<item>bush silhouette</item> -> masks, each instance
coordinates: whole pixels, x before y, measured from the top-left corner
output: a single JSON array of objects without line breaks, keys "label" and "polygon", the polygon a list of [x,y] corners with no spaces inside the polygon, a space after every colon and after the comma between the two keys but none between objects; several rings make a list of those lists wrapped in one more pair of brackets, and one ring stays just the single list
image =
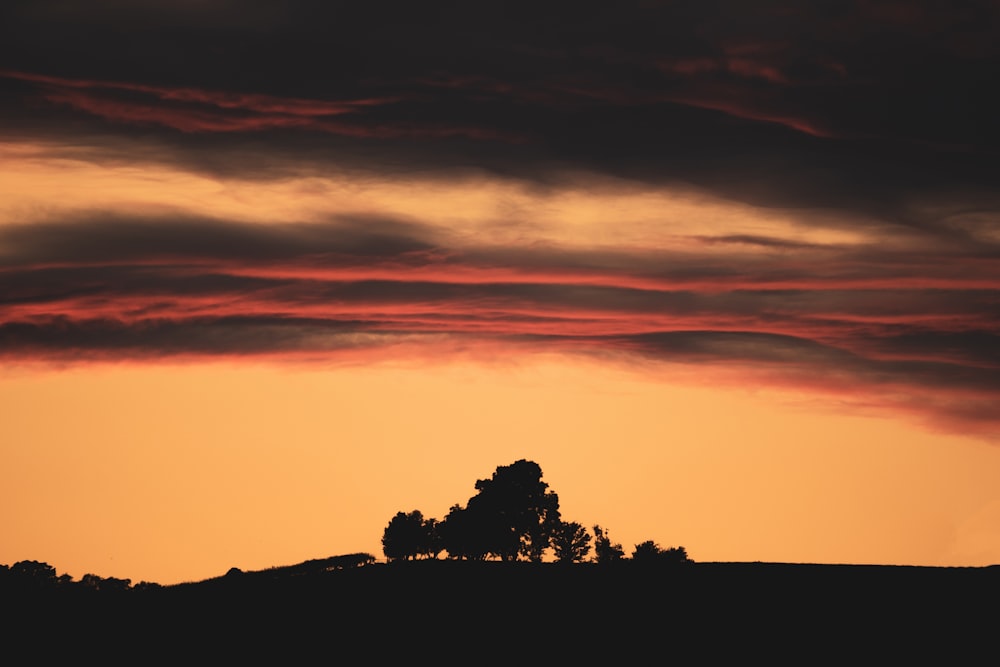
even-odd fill
[{"label": "bush silhouette", "polygon": [[618,543],[612,543],[606,530],[599,525],[594,525],[593,529],[595,537],[595,558],[598,563],[605,564],[616,562],[624,559],[624,551],[622,545]]},{"label": "bush silhouette", "polygon": [[649,540],[636,544],[632,556],[633,561],[640,563],[682,563],[691,562],[684,547],[672,547],[665,549],[661,548],[657,543],[651,540]]}]

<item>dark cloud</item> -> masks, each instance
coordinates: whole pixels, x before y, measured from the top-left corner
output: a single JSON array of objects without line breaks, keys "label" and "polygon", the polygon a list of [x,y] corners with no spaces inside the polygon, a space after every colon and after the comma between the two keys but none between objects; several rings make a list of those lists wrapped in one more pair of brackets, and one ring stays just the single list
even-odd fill
[{"label": "dark cloud", "polygon": [[70,221],[0,226],[0,265],[50,264],[63,262],[84,263],[177,259],[182,262],[203,259],[277,260],[313,255],[333,254],[353,257],[358,262],[370,256],[392,256],[433,248],[429,240],[442,234],[416,223],[360,215],[344,216],[329,224],[307,224],[290,222],[275,226],[234,223],[182,213],[156,217],[125,215],[111,212],[73,216]]},{"label": "dark cloud", "polygon": [[900,358],[882,359],[867,357],[815,341],[787,335],[742,331],[730,332],[708,331],[681,331],[677,332],[661,332],[625,337],[622,342],[638,352],[655,358],[716,363],[735,362],[767,363],[791,376],[808,376],[818,372],[834,378],[838,376],[869,388],[888,387],[903,388],[957,390],[995,394],[1000,391],[1000,384],[994,368],[950,362]]},{"label": "dark cloud", "polygon": [[76,363],[91,361],[152,360],[187,358],[220,358],[270,354],[288,356],[327,353],[390,344],[406,337],[400,335],[372,333],[358,334],[354,322],[313,321],[293,318],[286,319],[242,317],[194,318],[183,320],[155,319],[129,324],[117,320],[52,317],[35,321],[0,324],[0,355],[7,356],[11,350],[17,351],[17,358],[28,360],[36,358],[59,362]]},{"label": "dark cloud", "polygon": [[0,5],[0,141],[33,144],[44,155],[115,165],[166,164],[211,175],[260,179],[366,172],[387,180],[399,175],[455,182],[467,173],[500,175],[536,186],[591,186],[582,173],[713,195],[801,214],[793,225],[850,233],[836,243],[706,226],[688,238],[688,249],[568,248],[541,242],[499,247],[451,236],[430,222],[341,214],[324,223],[243,224],[182,213],[158,217],[72,212],[60,219],[0,227],[0,352],[6,359],[304,354],[395,345],[399,341],[487,341],[660,360],[748,365],[795,381],[873,392],[899,408],[925,409],[944,422],[998,425],[995,413],[1000,271],[1000,107],[992,90],[1000,76],[1000,7],[994,2],[794,2],[790,0],[619,3],[185,2],[13,0]]},{"label": "dark cloud", "polygon": [[10,2],[0,12],[0,58],[6,73],[0,81],[0,113],[8,136],[73,137],[102,147],[114,137],[148,146],[143,155],[178,161],[199,169],[254,173],[262,160],[241,159],[250,153],[291,169],[343,167],[442,171],[472,166],[531,179],[550,177],[564,164],[657,183],[690,183],[757,204],[850,209],[905,225],[915,220],[910,200],[917,195],[951,201],[959,188],[966,203],[989,200],[998,179],[998,108],[991,85],[1000,75],[1000,12],[995,3],[802,2],[596,3],[343,3],[297,1],[280,3],[143,3],[141,9],[127,3]]},{"label": "dark cloud", "polygon": [[[894,286],[893,262],[860,261],[856,255],[875,251],[822,248],[824,268],[808,261],[810,245],[780,248],[763,266],[758,255],[672,256],[668,253],[536,248],[458,247],[418,222],[348,218],[322,223],[269,226],[194,218],[92,217],[0,228],[0,245],[4,250],[0,275],[0,356],[9,359],[79,360],[331,354],[353,350],[381,351],[399,343],[432,345],[438,355],[468,344],[494,344],[687,364],[732,365],[761,369],[784,382],[805,383],[839,391],[887,393],[897,408],[935,393],[934,405],[958,405],[967,396],[964,409],[932,408],[937,419],[947,421],[1000,393],[997,323],[1000,319],[996,266],[979,276],[965,268],[966,286],[946,266],[957,261],[951,248],[932,261],[945,271],[938,285]],[[977,429],[997,422],[977,412]],[[768,287],[777,276],[782,288]],[[976,289],[976,280],[994,285]],[[762,240],[750,238],[755,251]]]},{"label": "dark cloud", "polygon": [[[1000,373],[1000,330],[977,329],[957,331],[927,330],[909,330],[902,326],[896,332],[879,338],[880,353],[897,358],[923,358],[950,362],[957,365],[964,364],[982,369],[983,373]],[[996,321],[998,314],[998,304],[993,300],[987,307],[992,311],[991,320]]]}]

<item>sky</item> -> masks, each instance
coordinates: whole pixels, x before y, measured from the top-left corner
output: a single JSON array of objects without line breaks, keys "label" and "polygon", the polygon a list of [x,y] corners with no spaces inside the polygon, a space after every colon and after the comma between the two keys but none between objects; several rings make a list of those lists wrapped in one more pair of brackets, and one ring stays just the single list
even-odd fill
[{"label": "sky", "polygon": [[842,1],[398,2],[171,0],[9,0],[0,10],[0,564],[39,559],[76,578],[88,573],[169,584],[359,551],[381,556],[381,531],[398,510],[441,518],[499,466],[524,458],[539,463],[566,520],[602,526],[627,552],[644,540],[684,547],[693,560],[976,566],[1000,563],[1000,118],[1000,7],[994,2]]}]

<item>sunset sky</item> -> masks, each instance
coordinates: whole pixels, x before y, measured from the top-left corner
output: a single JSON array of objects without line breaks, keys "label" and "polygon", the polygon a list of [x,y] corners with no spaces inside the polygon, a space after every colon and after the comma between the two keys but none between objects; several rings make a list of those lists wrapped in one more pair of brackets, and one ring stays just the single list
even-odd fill
[{"label": "sunset sky", "polygon": [[1000,6],[994,2],[725,0],[601,2],[385,2],[186,0],[7,0],[0,9],[0,564],[40,559],[77,578],[87,573],[168,584],[363,550],[381,557],[381,531],[398,510],[441,518],[499,466],[524,458],[538,462],[567,520],[604,526],[628,553],[643,540],[684,547],[694,560],[973,566],[1000,563],[1000,122]]}]

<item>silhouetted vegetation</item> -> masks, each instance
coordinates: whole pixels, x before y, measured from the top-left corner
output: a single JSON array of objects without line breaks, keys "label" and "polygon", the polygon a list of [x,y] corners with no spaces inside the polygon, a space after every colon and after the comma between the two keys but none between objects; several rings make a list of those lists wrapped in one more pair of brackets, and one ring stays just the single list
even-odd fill
[{"label": "silhouetted vegetation", "polygon": [[90,573],[85,574],[77,581],[67,573],[59,574],[55,567],[45,562],[32,560],[23,560],[10,565],[0,565],[0,588],[9,591],[34,591],[41,592],[70,591],[119,592],[133,590],[147,590],[159,587],[159,584],[144,581],[134,585],[129,578],[104,577]]},{"label": "silhouetted vegetation", "polygon": [[441,549],[436,519],[425,519],[419,510],[414,510],[408,513],[399,512],[392,518],[384,531],[382,539],[383,553],[389,561],[415,559],[421,556],[436,558]]},{"label": "silhouetted vegetation", "polygon": [[[449,559],[480,561],[492,558],[507,562],[521,560],[540,563],[551,549],[557,562],[578,563],[586,560],[591,550],[592,537],[583,524],[561,520],[558,495],[543,481],[541,467],[535,462],[522,459],[506,466],[499,466],[490,478],[475,482],[476,493],[465,505],[453,504],[442,521],[424,517],[420,510],[401,511],[391,518],[383,533],[382,542],[384,554],[388,561],[414,560],[421,556],[436,558],[441,551],[446,551]],[[625,559],[622,545],[611,543],[602,527],[594,525],[594,541],[595,560],[601,564]],[[671,557],[661,557],[658,562],[689,562],[684,547],[679,547],[684,559],[674,558],[675,550],[667,550]]]},{"label": "silhouetted vegetation", "polygon": [[385,528],[382,540],[384,554],[389,561],[415,559],[419,556],[435,558],[444,550],[450,559],[471,560],[498,559],[511,562],[522,557],[533,562],[541,562],[560,523],[558,498],[541,479],[543,473],[537,463],[521,459],[508,466],[499,466],[490,478],[478,480],[475,484],[477,492],[464,506],[453,504],[444,520],[425,519],[420,511],[398,512]]},{"label": "silhouetted vegetation", "polygon": [[[362,552],[335,556],[326,558],[308,560],[294,565],[273,567],[268,569],[269,572],[279,572],[287,574],[306,574],[353,568],[374,563],[376,559],[372,554]],[[234,567],[229,573],[233,572]]]},{"label": "silhouetted vegetation", "polygon": [[584,526],[575,522],[560,522],[553,533],[552,544],[557,562],[569,563],[580,562],[585,560],[591,548],[591,537]]},{"label": "silhouetted vegetation", "polygon": [[129,590],[132,586],[130,579],[123,579],[111,577],[103,577],[93,574],[88,573],[82,577],[80,583],[82,586],[91,588],[98,591],[122,591]]},{"label": "silhouetted vegetation", "polygon": [[624,559],[624,550],[621,544],[611,542],[606,530],[599,525],[594,525],[593,529],[595,536],[595,555],[597,563],[606,564],[616,562]]},{"label": "silhouetted vegetation", "polygon": [[661,548],[657,543],[651,540],[636,544],[632,555],[632,559],[637,562],[646,563],[686,563],[691,562],[684,547],[672,547],[665,549]]},{"label": "silhouetted vegetation", "polygon": [[510,465],[498,467],[491,478],[478,480],[475,484],[478,493],[469,500],[465,507],[456,504],[452,507],[440,526],[442,545],[450,558],[480,560],[491,557],[506,561],[514,561],[521,557],[533,562],[540,562],[550,545],[553,533],[560,522],[558,495],[548,489],[548,484],[542,481],[542,470],[537,463],[521,459]]}]

